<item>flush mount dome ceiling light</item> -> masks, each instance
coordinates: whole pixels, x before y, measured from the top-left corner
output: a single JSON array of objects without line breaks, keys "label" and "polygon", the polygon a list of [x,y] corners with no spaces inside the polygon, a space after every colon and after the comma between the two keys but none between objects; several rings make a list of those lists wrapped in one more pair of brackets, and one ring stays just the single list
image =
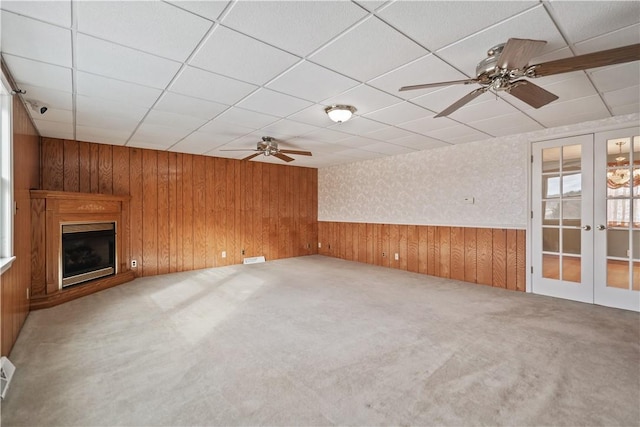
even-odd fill
[{"label": "flush mount dome ceiling light", "polygon": [[341,123],[349,120],[352,116],[357,110],[355,107],[348,105],[331,105],[333,106],[326,107],[325,111],[331,120],[337,123]]}]

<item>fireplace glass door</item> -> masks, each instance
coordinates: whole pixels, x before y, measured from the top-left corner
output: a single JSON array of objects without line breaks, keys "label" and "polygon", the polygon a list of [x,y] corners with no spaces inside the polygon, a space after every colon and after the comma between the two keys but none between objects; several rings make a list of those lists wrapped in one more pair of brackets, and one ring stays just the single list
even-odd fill
[{"label": "fireplace glass door", "polygon": [[90,224],[66,224],[62,226],[62,288],[97,278],[115,274],[115,223],[92,223]]}]

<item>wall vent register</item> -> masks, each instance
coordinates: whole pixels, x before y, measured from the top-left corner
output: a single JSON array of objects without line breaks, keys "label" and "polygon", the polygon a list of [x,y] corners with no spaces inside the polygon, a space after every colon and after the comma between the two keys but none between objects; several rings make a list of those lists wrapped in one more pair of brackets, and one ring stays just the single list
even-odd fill
[{"label": "wall vent register", "polygon": [[98,278],[116,274],[116,250],[115,246],[116,236],[115,222],[104,223],[62,224],[62,284],[63,288]]}]

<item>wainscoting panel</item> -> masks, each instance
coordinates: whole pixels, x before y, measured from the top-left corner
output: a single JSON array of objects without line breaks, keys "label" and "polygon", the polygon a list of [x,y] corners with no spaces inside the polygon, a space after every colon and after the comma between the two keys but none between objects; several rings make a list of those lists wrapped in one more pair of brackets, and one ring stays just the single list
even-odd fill
[{"label": "wainscoting panel", "polygon": [[[14,199],[17,205],[17,212],[14,218],[14,252],[16,259],[10,268],[0,278],[0,296],[1,314],[0,319],[1,341],[1,356],[7,356],[10,352],[29,311],[29,302],[27,295],[31,281],[31,238],[30,189],[39,187],[39,142],[40,138],[30,119],[28,114],[19,98],[15,96],[13,100]],[[37,273],[45,275],[43,271]]]},{"label": "wainscoting panel", "polygon": [[[525,230],[458,227],[332,222],[318,222],[318,240],[321,245],[318,253],[343,259],[394,268],[441,277],[521,291],[525,291]],[[394,259],[397,252],[398,260]]]},{"label": "wainscoting panel", "polygon": [[42,138],[42,158],[41,165],[42,189],[49,190],[131,195],[129,214],[129,249],[127,263],[134,259],[138,260],[137,277],[241,263],[244,258],[263,255],[269,260],[317,253],[317,169],[202,156],[48,138]]}]

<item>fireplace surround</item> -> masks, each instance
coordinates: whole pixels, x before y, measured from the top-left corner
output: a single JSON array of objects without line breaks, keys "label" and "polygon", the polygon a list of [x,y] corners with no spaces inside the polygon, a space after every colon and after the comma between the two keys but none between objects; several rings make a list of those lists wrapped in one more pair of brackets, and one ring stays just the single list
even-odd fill
[{"label": "fireplace surround", "polygon": [[[135,276],[129,267],[128,204],[131,196],[37,190],[31,190],[31,204],[32,234],[31,239],[32,255],[30,309],[36,309],[49,307],[132,280]],[[89,247],[97,242],[98,246]]]}]

